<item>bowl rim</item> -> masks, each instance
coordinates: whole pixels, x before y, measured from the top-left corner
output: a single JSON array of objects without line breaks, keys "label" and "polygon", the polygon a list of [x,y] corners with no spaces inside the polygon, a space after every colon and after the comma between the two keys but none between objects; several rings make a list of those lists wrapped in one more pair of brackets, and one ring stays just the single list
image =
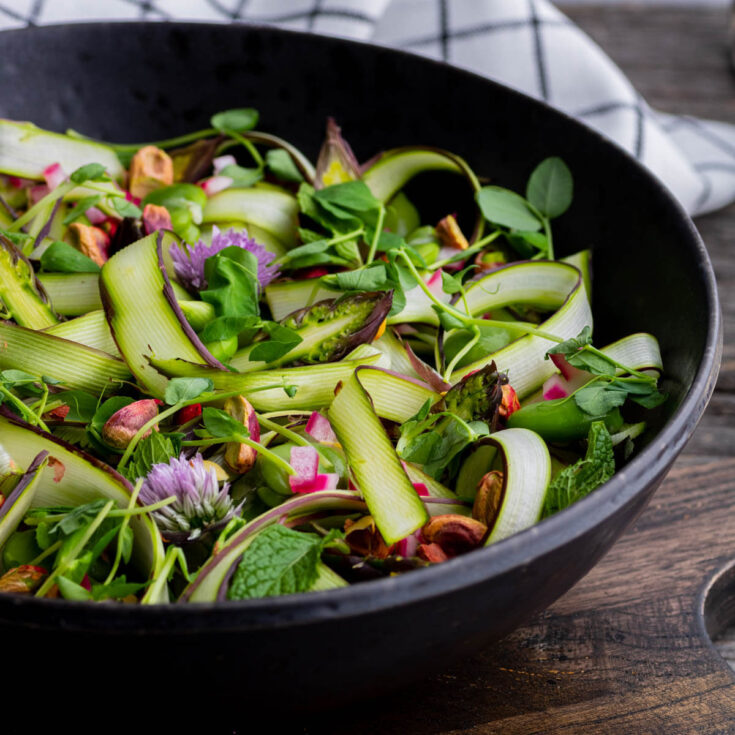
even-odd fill
[{"label": "bowl rim", "polygon": [[127,28],[131,31],[159,26],[161,31],[210,29],[226,33],[250,33],[307,39],[343,47],[361,46],[368,53],[387,53],[399,61],[403,58],[418,59],[429,68],[448,70],[453,74],[479,81],[495,92],[534,106],[545,116],[555,116],[579,134],[593,138],[601,145],[614,147],[621,159],[641,177],[682,228],[682,239],[689,239],[705,289],[707,312],[706,337],[703,355],[690,388],[655,438],[607,482],[569,508],[499,542],[448,561],[409,573],[352,585],[338,589],[249,600],[185,604],[129,605],[111,606],[56,599],[0,595],[0,624],[9,610],[48,610],[50,621],[54,610],[64,620],[64,629],[85,628],[94,620],[103,628],[114,619],[145,628],[147,623],[170,622],[161,630],[191,633],[211,631],[211,619],[217,616],[217,631],[286,627],[331,619],[364,615],[452,593],[519,568],[593,530],[600,521],[614,514],[662,477],[691,436],[714,390],[722,352],[722,319],[714,273],[704,242],[687,212],[661,181],[621,146],[580,121],[546,103],[486,77],[439,60],[380,44],[276,27],[262,24],[177,21],[95,21],[79,23],[62,23],[0,31],[0,41],[11,35],[31,35],[108,27]]}]

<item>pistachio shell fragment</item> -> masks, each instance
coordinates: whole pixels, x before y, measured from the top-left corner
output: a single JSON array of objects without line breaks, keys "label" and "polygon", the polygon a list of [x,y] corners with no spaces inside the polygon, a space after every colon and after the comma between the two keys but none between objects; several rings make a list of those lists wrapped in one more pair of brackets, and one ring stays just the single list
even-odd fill
[{"label": "pistachio shell fragment", "polygon": [[143,198],[151,192],[159,188],[172,185],[174,180],[174,169],[173,162],[169,155],[162,150],[154,146],[144,146],[133,156],[130,167],[129,190],[134,197]]}]

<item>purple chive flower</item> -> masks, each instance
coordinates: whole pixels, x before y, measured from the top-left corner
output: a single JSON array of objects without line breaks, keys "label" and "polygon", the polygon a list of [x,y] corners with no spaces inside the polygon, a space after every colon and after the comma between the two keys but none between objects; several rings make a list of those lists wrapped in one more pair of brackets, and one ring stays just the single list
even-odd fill
[{"label": "purple chive flower", "polygon": [[229,483],[225,483],[220,490],[214,468],[206,468],[201,454],[197,454],[192,458],[171,458],[167,464],[161,463],[153,465],[142,485],[139,495],[140,502],[147,506],[173,496],[177,501],[150,513],[162,532],[169,540],[177,542],[194,540],[207,531],[215,530],[225,525],[241,507],[234,507],[229,492]]},{"label": "purple chive flower", "polygon": [[203,240],[199,240],[196,244],[185,248],[175,244],[171,246],[170,251],[174,264],[176,276],[184,287],[198,291],[206,289],[207,283],[204,274],[204,265],[206,259],[226,248],[232,246],[240,247],[254,254],[258,261],[258,278],[261,290],[279,275],[279,266],[271,264],[275,256],[264,247],[248,236],[246,232],[236,232],[231,229],[224,233],[214,226],[211,244],[207,245]]}]

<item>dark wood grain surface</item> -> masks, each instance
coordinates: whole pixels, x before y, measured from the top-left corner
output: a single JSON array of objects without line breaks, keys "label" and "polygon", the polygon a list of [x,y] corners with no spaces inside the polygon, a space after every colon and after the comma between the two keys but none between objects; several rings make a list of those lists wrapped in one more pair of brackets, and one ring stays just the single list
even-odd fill
[{"label": "dark wood grain surface", "polygon": [[[704,626],[704,619],[715,633],[735,621],[735,573],[722,575],[735,560],[735,207],[699,219],[697,223],[709,249],[718,276],[725,323],[724,360],[716,394],[696,434],[637,524],[618,542],[604,560],[553,607],[508,638],[458,666],[390,698],[297,726],[301,732],[463,735],[493,733],[524,734],[638,734],[735,733],[735,676],[712,645]],[[627,6],[569,7],[566,12],[592,35],[623,68],[650,103],[660,109],[735,122],[735,80],[728,67],[726,45],[728,17],[725,9],[661,8],[632,3]]]}]

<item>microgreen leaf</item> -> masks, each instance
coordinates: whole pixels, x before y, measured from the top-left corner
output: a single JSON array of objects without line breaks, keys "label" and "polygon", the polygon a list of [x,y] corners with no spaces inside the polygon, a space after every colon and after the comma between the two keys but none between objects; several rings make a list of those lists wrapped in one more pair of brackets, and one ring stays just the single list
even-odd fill
[{"label": "microgreen leaf", "polygon": [[78,168],[69,177],[72,182],[79,185],[91,180],[99,180],[105,178],[105,167],[98,163],[89,163]]},{"label": "microgreen leaf", "polygon": [[558,354],[566,356],[577,352],[587,345],[592,344],[592,331],[589,326],[585,326],[577,336],[556,344],[553,348],[547,351],[544,359],[548,359],[550,354]]},{"label": "microgreen leaf", "polygon": [[267,322],[263,324],[270,337],[268,341],[260,342],[255,345],[249,356],[251,360],[256,361],[272,362],[284,356],[302,341],[302,337],[298,334],[296,330],[286,327],[274,322]]},{"label": "microgreen leaf", "polygon": [[573,394],[574,399],[579,408],[586,413],[592,416],[600,417],[605,415],[615,408],[624,404],[627,396],[626,392],[612,388],[610,383],[603,381],[595,381],[581,388]]},{"label": "microgreen leaf", "polygon": [[202,419],[205,429],[214,437],[230,437],[238,434],[248,436],[249,434],[247,427],[228,414],[223,410],[211,407],[204,407],[202,414]]},{"label": "microgreen leaf", "polygon": [[387,277],[386,268],[383,262],[379,264],[365,268],[333,274],[323,277],[322,281],[325,285],[342,290],[367,291],[385,290],[393,285]]},{"label": "microgreen leaf", "polygon": [[136,206],[133,202],[127,200],[121,197],[114,197],[111,201],[113,209],[122,217],[138,218],[142,216],[142,212],[140,208]]},{"label": "microgreen leaf", "polygon": [[315,192],[313,196],[318,203],[332,205],[351,212],[361,213],[378,209],[381,205],[364,182],[358,180],[341,183],[326,187]]},{"label": "microgreen leaf", "polygon": [[284,181],[291,182],[302,182],[304,178],[288,152],[282,149],[270,149],[265,156],[266,165],[271,173],[278,178]]},{"label": "microgreen leaf", "polygon": [[496,186],[487,186],[480,189],[476,195],[477,202],[484,217],[492,223],[520,230],[538,231],[542,224],[529,208],[525,199],[512,191]]},{"label": "microgreen leaf", "polygon": [[164,399],[167,404],[172,406],[180,402],[188,401],[197,398],[204,393],[212,390],[213,384],[211,380],[207,378],[189,377],[179,377],[170,380],[165,390]]},{"label": "microgreen leaf", "polygon": [[461,329],[465,328],[465,322],[458,317],[434,304],[432,304],[432,309],[434,310],[438,317],[440,324],[444,330]]},{"label": "microgreen leaf", "polygon": [[95,273],[100,271],[100,267],[90,258],[79,251],[69,244],[61,241],[56,241],[51,243],[41,255],[40,261],[43,271],[69,273]]},{"label": "microgreen leaf", "polygon": [[557,157],[550,157],[541,162],[532,173],[529,179],[526,192],[526,196],[529,202],[544,215],[549,218],[554,218],[559,216],[567,210],[571,204],[573,195],[573,182],[571,173],[563,160]]},{"label": "microgreen leaf", "polygon": [[545,233],[525,230],[515,230],[505,234],[505,238],[509,243],[519,254],[523,258],[529,259],[535,256],[548,254],[548,239]]},{"label": "microgreen leaf", "polygon": [[55,394],[54,398],[61,401],[71,409],[64,419],[69,422],[90,422],[94,416],[97,409],[97,398],[86,392],[81,390],[74,390],[70,391],[66,391]]},{"label": "microgreen leaf", "polygon": [[96,206],[102,198],[102,194],[97,194],[80,199],[64,218],[62,224],[64,225],[68,225],[72,223],[77,219],[85,215],[87,210],[92,207]]},{"label": "microgreen leaf", "polygon": [[200,339],[205,343],[226,340],[238,335],[246,329],[259,328],[261,324],[260,318],[251,316],[247,317],[224,316],[216,318],[207,324],[199,334]]},{"label": "microgreen leaf", "polygon": [[219,175],[230,177],[233,181],[233,186],[243,188],[248,188],[252,186],[263,178],[262,170],[258,168],[246,168],[235,164],[231,164],[223,168],[219,173]]},{"label": "microgreen leaf", "polygon": [[200,292],[201,299],[214,306],[218,316],[233,316],[238,317],[259,316],[259,282],[257,278],[258,260],[254,254],[241,248],[231,246],[206,259],[205,264],[205,275],[208,285],[207,290]]},{"label": "microgreen leaf", "polygon": [[461,281],[447,272],[442,270],[441,272],[442,286],[443,291],[448,294],[452,294],[459,293],[463,287]]},{"label": "microgreen leaf", "polygon": [[242,132],[252,130],[257,125],[259,118],[259,112],[253,108],[240,108],[220,112],[212,116],[210,120],[210,125],[221,133]]}]

